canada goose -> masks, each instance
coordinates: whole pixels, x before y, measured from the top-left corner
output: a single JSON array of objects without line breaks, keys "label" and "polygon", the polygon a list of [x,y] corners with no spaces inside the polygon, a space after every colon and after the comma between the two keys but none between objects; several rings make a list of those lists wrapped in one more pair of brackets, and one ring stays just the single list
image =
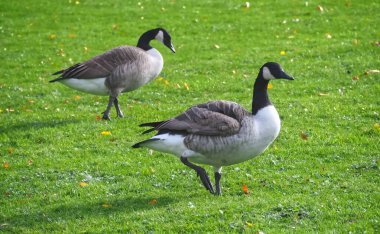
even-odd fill
[{"label": "canada goose", "polygon": [[203,104],[193,106],[178,116],[165,121],[146,123],[139,125],[144,126],[154,127],[144,132],[146,133],[157,130],[157,134],[151,138],[140,142],[132,146],[134,148],[145,147],[159,151],[173,154],[179,157],[182,163],[196,171],[206,189],[214,195],[214,190],[206,171],[201,167],[192,163],[198,163],[210,165],[214,167],[215,176],[216,194],[220,196],[221,192],[220,183],[222,166],[236,164],[252,158],[260,154],[275,140],[279,133],[280,129],[280,118],[275,108],[270,102],[267,91],[267,86],[270,80],[285,78],[283,79],[293,80],[293,78],[285,73],[278,63],[268,62],[262,66],[255,82],[253,90],[252,113],[249,112],[237,103],[226,101],[213,101]]},{"label": "canada goose", "polygon": [[161,28],[156,28],[143,33],[139,39],[136,47],[132,46],[121,46],[113,49],[84,62],[76,64],[70,67],[54,73],[53,75],[61,75],[50,82],[58,81],[69,87],[80,91],[97,95],[109,96],[109,101],[106,109],[103,113],[103,119],[109,120],[110,109],[114,103],[118,117],[123,117],[123,113],[120,109],[118,99],[119,94],[123,92],[128,92],[136,89],[157,77],[160,73],[163,67],[163,59],[159,51],[149,45],[151,40],[155,39],[161,42],[175,53],[175,50],[171,42],[171,37],[165,29]]}]

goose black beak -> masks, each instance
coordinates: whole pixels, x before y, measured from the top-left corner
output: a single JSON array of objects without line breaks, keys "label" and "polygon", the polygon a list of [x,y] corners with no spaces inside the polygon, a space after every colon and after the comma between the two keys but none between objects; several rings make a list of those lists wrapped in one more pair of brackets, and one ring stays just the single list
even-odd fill
[{"label": "goose black beak", "polygon": [[174,46],[170,43],[170,46],[167,47],[174,53],[176,53]]},{"label": "goose black beak", "polygon": [[284,79],[290,80],[294,80],[295,79],[291,76],[290,76],[284,72],[281,74],[281,78]]}]

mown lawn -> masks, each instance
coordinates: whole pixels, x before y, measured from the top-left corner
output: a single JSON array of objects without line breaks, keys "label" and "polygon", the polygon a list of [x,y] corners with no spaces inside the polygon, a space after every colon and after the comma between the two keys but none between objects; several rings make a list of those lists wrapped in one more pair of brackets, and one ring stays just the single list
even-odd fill
[{"label": "mown lawn", "polygon": [[[19,233],[189,233],[245,232],[250,233],[349,233],[379,233],[380,229],[380,116],[380,46],[380,2],[367,0],[309,1],[251,1],[248,7],[244,1],[91,1],[87,0],[35,1],[0,1],[0,38],[0,232]],[[213,196],[204,189],[195,174],[175,157],[145,149],[132,149],[131,145],[148,137],[141,135],[140,123],[165,119],[178,114],[192,105],[218,99],[231,100],[250,108],[253,82],[261,65],[268,61],[278,61],[286,71],[297,79],[293,82],[275,81],[268,92],[282,119],[282,130],[277,140],[263,155],[244,163],[224,168],[222,180],[223,197]],[[51,73],[123,44],[135,45],[141,33],[159,26],[166,28],[171,34],[177,53],[173,53],[157,42],[151,43],[164,55],[165,65],[160,78],[134,92],[123,94],[120,99],[126,118],[118,119],[113,108],[111,122],[97,120],[109,99],[78,92],[57,83],[49,83]],[[248,186],[248,194],[244,194],[243,185]],[[212,175],[212,168],[205,167]]]}]

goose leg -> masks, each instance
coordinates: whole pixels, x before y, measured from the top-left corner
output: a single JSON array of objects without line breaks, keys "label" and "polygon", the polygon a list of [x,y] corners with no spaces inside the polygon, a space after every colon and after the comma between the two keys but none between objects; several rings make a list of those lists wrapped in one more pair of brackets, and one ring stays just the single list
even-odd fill
[{"label": "goose leg", "polygon": [[216,191],[216,195],[221,195],[220,181],[221,177],[221,173],[217,171],[216,171],[214,175],[215,175],[215,179]]},{"label": "goose leg", "polygon": [[117,96],[114,100],[114,102],[113,102],[117,112],[117,116],[121,118],[125,117],[124,116],[120,108],[118,99]]},{"label": "goose leg", "polygon": [[109,100],[106,110],[103,112],[103,116],[102,118],[106,120],[111,120],[109,116],[110,112],[110,110],[113,104],[115,99],[117,98],[113,96],[111,96],[110,95]]},{"label": "goose leg", "polygon": [[188,161],[188,159],[184,157],[180,157],[182,163],[196,171],[198,176],[199,176],[205,188],[213,194],[215,193],[212,185],[208,176],[206,172],[203,168],[193,164],[192,163]]}]

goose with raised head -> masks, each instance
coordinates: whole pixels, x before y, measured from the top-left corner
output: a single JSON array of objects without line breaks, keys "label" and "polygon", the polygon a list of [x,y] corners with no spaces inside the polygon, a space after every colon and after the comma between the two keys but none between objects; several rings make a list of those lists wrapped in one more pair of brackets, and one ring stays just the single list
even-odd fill
[{"label": "goose with raised head", "polygon": [[[145,140],[133,145],[134,148],[145,147],[155,150],[168,153],[173,154],[179,157],[182,163],[196,171],[206,189],[211,193],[221,195],[221,190],[220,183],[222,166],[226,166],[243,162],[252,158],[262,153],[276,138],[280,131],[280,119],[277,111],[270,101],[267,92],[267,86],[270,80],[277,79],[284,79],[293,80],[293,78],[285,73],[278,63],[268,62],[262,66],[254,84],[252,106],[252,113],[251,113],[238,104],[230,101],[211,101],[207,103],[193,106],[181,114],[171,119],[165,121],[146,123],[139,125],[153,127],[143,133],[147,133],[155,130],[159,132],[149,139]],[[212,165],[214,169],[216,192],[204,168],[193,163]]]},{"label": "goose with raised head", "polygon": [[171,42],[171,37],[165,29],[161,28],[157,28],[148,31],[142,34],[138,41],[137,46],[120,46],[90,59],[54,73],[53,75],[60,75],[59,77],[49,82],[54,82],[58,81],[69,87],[80,91],[97,95],[109,96],[108,104],[106,109],[103,113],[103,119],[110,120],[110,110],[113,104],[116,109],[118,117],[124,117],[119,105],[118,97],[121,93],[132,91],[151,81],[159,75],[163,67],[163,59],[158,50],[150,46],[150,41],[155,39],[161,42],[175,53],[175,50]]}]

